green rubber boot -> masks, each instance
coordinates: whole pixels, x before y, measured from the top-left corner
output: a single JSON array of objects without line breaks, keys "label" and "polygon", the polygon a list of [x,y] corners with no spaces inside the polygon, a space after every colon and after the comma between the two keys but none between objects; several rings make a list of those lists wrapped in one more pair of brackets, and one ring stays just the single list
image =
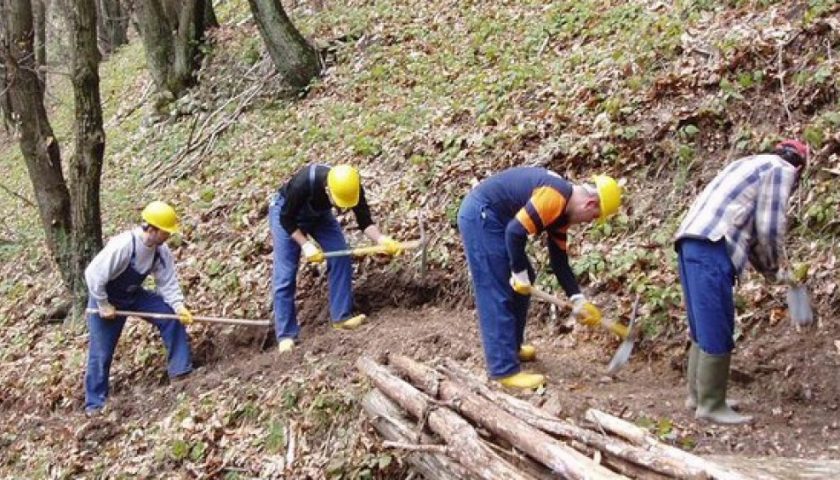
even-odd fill
[{"label": "green rubber boot", "polygon": [[726,402],[726,395],[730,369],[731,355],[711,355],[698,349],[696,371],[697,399],[698,403],[694,417],[715,423],[727,425],[735,425],[753,422],[753,417],[742,415],[733,410]]},{"label": "green rubber boot", "polygon": [[687,370],[686,368],[687,389],[688,393],[685,402],[685,407],[688,409],[696,409],[697,405],[697,364],[700,350],[696,343],[692,341],[688,353]]}]

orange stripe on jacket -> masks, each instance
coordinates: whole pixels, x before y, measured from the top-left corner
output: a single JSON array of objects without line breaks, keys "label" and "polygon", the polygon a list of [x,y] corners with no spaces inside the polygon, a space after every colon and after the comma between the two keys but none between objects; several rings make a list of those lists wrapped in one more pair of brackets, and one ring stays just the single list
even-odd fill
[{"label": "orange stripe on jacket", "polygon": [[516,218],[519,222],[525,229],[529,235],[534,235],[537,231],[536,225],[527,212],[523,206],[517,213]]},{"label": "orange stripe on jacket", "polygon": [[547,227],[559,217],[561,216],[564,211],[566,204],[566,198],[560,192],[553,188],[549,187],[540,187],[535,190],[530,200],[539,215],[543,225]]}]

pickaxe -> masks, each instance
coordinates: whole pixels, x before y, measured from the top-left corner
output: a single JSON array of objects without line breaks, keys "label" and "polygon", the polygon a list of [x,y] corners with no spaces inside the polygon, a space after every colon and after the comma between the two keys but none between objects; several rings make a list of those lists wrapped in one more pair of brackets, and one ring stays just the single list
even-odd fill
[{"label": "pickaxe", "polygon": [[[268,326],[272,323],[268,320],[253,320],[213,317],[193,315],[194,321],[208,323],[213,323],[233,325],[250,326]],[[115,314],[121,316],[131,316],[143,318],[160,319],[172,319],[176,320],[180,318],[178,314],[170,314],[147,312],[116,310]],[[100,311],[95,308],[88,308],[85,313],[90,314],[98,313]]]},{"label": "pickaxe", "polygon": [[[625,326],[619,323],[602,319],[601,326],[609,330],[624,340],[616,351],[607,368],[607,373],[612,374],[617,371],[628,362],[638,336],[636,329],[636,319],[639,300],[638,294],[635,300],[631,317],[629,324]],[[567,304],[555,296],[540,290],[532,285],[531,290],[531,295],[546,302],[554,304],[564,308]]]}]

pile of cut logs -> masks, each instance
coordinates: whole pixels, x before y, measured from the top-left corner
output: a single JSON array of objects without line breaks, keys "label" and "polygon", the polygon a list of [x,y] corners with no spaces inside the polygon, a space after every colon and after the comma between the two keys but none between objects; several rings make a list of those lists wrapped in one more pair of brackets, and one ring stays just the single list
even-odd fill
[{"label": "pile of cut logs", "polygon": [[387,367],[366,356],[357,361],[357,368],[371,380],[374,387],[363,400],[363,407],[377,431],[386,439],[384,446],[408,450],[407,459],[417,472],[429,479],[533,479],[554,478],[587,479],[745,479],[754,477],[664,443],[646,430],[624,420],[595,409],[588,410],[585,415],[587,428],[555,417],[525,401],[490,388],[482,381],[452,360],[445,360],[435,369],[404,356],[392,355],[387,358]]}]

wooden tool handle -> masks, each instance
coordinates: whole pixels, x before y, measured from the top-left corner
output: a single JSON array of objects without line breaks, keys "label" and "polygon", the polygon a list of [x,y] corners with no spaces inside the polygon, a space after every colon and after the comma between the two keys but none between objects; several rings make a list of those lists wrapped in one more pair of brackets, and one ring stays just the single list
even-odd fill
[{"label": "wooden tool handle", "polygon": [[[270,320],[256,320],[215,317],[193,315],[193,319],[198,322],[235,325],[248,326],[270,326]],[[163,319],[172,319],[177,320],[181,317],[176,314],[171,314],[148,312],[131,311],[121,310],[116,310],[114,314],[122,316],[133,316],[142,318]],[[99,313],[99,309],[89,308],[85,311],[88,313]]]},{"label": "wooden tool handle", "polygon": [[[370,246],[360,247],[352,249],[332,251],[323,253],[325,258],[329,258],[343,256],[363,256],[387,253],[387,248],[382,245],[374,245]],[[423,244],[418,240],[414,240],[410,241],[402,242],[402,247],[406,250],[415,249],[421,246]]]}]

